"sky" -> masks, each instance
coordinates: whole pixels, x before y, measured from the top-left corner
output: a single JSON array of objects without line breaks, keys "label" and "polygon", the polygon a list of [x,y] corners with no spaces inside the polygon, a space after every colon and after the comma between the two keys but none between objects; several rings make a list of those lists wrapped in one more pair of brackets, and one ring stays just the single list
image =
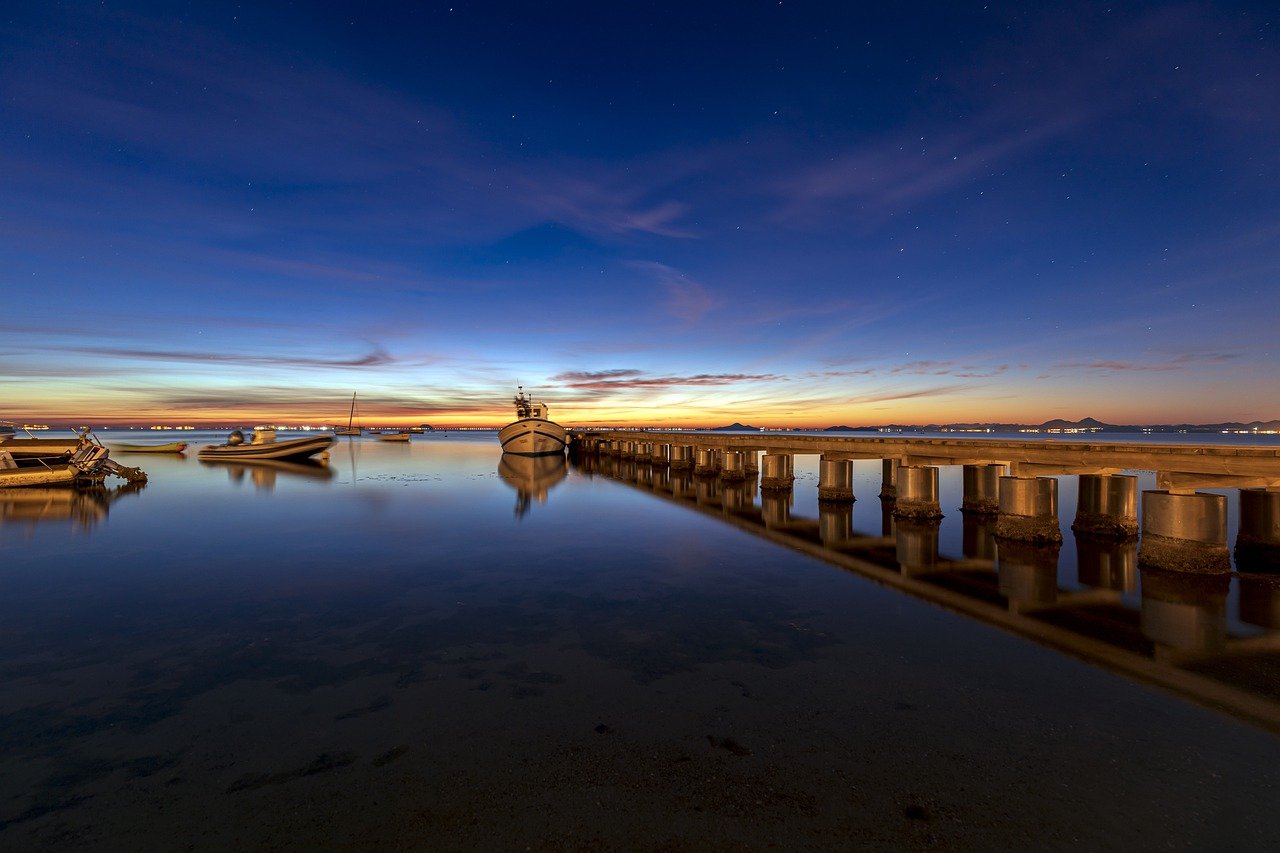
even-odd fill
[{"label": "sky", "polygon": [[512,419],[511,395],[523,384],[565,425],[715,426],[735,421],[777,427],[1097,418],[1110,423],[1196,423],[1280,419],[1276,332],[1280,306],[1280,8],[1273,3],[1123,3],[585,2],[13,2],[0,10],[0,420],[64,423],[344,423],[355,392],[365,424],[499,425]]}]

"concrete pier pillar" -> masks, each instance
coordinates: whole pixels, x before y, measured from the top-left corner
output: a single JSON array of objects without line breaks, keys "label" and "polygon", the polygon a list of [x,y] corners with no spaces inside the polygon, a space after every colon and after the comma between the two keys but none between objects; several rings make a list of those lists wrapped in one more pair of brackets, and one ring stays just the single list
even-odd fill
[{"label": "concrete pier pillar", "polygon": [[770,453],[766,452],[761,459],[761,470],[760,485],[762,490],[782,489],[787,490],[791,489],[794,483],[793,455],[784,453]]},{"label": "concrete pier pillar", "polygon": [[1090,587],[1128,592],[1136,591],[1138,582],[1137,553],[1137,538],[1118,539],[1108,536],[1095,536],[1087,534],[1078,534],[1075,539],[1077,554],[1077,578],[1080,583]]},{"label": "concrete pier pillar", "polygon": [[819,500],[826,501],[842,501],[851,502],[855,499],[853,489],[853,461],[848,459],[829,459],[824,455],[820,460],[818,494]]},{"label": "concrete pier pillar", "polygon": [[788,524],[791,519],[791,507],[793,499],[793,492],[789,489],[776,488],[761,492],[761,501],[762,517],[767,528]]},{"label": "concrete pier pillar", "polygon": [[1230,575],[1155,569],[1145,565],[1140,568],[1141,586],[1141,609],[1140,622],[1142,633],[1157,645],[1157,660],[1171,652],[1215,653],[1224,649],[1226,636],[1226,600],[1230,585]]},{"label": "concrete pier pillar", "polygon": [[1239,527],[1236,543],[1237,568],[1241,571],[1254,572],[1280,571],[1280,489],[1240,489],[1239,494]]},{"label": "concrete pier pillar", "polygon": [[670,449],[670,465],[673,470],[688,470],[692,469],[694,461],[693,447],[689,445],[672,445]]},{"label": "concrete pier pillar", "polygon": [[1137,477],[1132,475],[1079,475],[1078,480],[1078,494],[1077,511],[1071,528],[1078,533],[1126,538],[1136,536],[1139,530],[1137,514],[1138,500],[1138,488]]},{"label": "concrete pier pillar", "polygon": [[1150,490],[1142,493],[1141,525],[1142,531],[1139,552],[1139,566],[1176,571],[1215,573],[1230,571],[1230,555],[1226,546],[1227,524],[1226,496],[1200,492],[1176,493],[1163,490]]},{"label": "concrete pier pillar", "polygon": [[899,520],[895,527],[895,551],[900,573],[904,575],[920,574],[935,571],[939,561],[939,532],[941,524],[941,519],[917,520],[905,518]]},{"label": "concrete pier pillar", "polygon": [[1006,473],[1006,466],[1002,464],[963,465],[963,496],[961,509],[965,512],[993,514],[998,513],[999,495],[999,478]]},{"label": "concrete pier pillar", "polygon": [[728,481],[740,481],[746,479],[745,460],[743,451],[736,449],[728,449],[723,452],[723,464],[720,473],[721,478]]},{"label": "concrete pier pillar", "polygon": [[1057,492],[1057,480],[1051,477],[1039,477],[1029,478],[1003,475],[999,480],[999,506],[995,533],[999,537],[1025,542],[1054,543],[1063,541],[1058,517]]},{"label": "concrete pier pillar", "polygon": [[894,514],[897,518],[908,518],[920,520],[943,518],[939,502],[939,469],[933,466],[897,466],[895,473],[895,488],[896,496]]},{"label": "concrete pier pillar", "polygon": [[1016,612],[1023,609],[1055,602],[1058,596],[1057,575],[1060,547],[1057,543],[1037,543],[1004,539],[997,543],[998,590],[1007,598],[1009,610]]},{"label": "concrete pier pillar", "polygon": [[622,443],[618,440],[608,440],[607,445],[607,449],[608,455],[615,457],[620,456]]},{"label": "concrete pier pillar", "polygon": [[891,459],[886,459],[882,461],[882,487],[879,496],[880,498],[891,501],[896,499],[896,478],[897,460]]},{"label": "concrete pier pillar", "polygon": [[667,465],[670,461],[670,453],[671,445],[663,443],[653,443],[650,458],[653,465]]},{"label": "concrete pier pillar", "polygon": [[743,451],[744,457],[744,469],[748,475],[754,475],[759,473],[759,454],[758,449],[748,449]]},{"label": "concrete pier pillar", "polygon": [[996,556],[996,545],[994,536],[995,524],[995,517],[987,513],[967,512],[962,515],[962,552],[964,557],[969,559],[994,560]]},{"label": "concrete pier pillar", "polygon": [[718,473],[720,464],[717,450],[714,448],[696,448],[694,456],[694,473],[697,475],[713,475]]},{"label": "concrete pier pillar", "polygon": [[824,545],[831,547],[848,541],[854,537],[853,520],[853,508],[851,503],[843,501],[839,502],[820,501],[818,505],[819,521],[819,535]]}]

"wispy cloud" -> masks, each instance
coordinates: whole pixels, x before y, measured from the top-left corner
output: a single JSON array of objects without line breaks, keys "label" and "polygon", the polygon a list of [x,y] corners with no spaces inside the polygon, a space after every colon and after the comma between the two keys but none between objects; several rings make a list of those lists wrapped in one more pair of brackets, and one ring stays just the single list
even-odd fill
[{"label": "wispy cloud", "polygon": [[600,390],[617,390],[643,388],[662,388],[680,386],[721,386],[747,382],[782,381],[785,377],[773,374],[701,374],[682,376],[645,376],[638,370],[621,369],[590,373],[578,372],[567,372],[551,377],[551,381],[560,383],[569,388]]},{"label": "wispy cloud", "polygon": [[629,266],[651,273],[666,291],[665,309],[673,316],[688,323],[696,323],[721,305],[722,300],[713,294],[706,286],[677,269],[655,261],[632,261]]},{"label": "wispy cloud", "polygon": [[365,355],[346,359],[309,358],[298,356],[256,355],[245,353],[232,353],[99,347],[61,347],[55,351],[110,358],[152,361],[201,363],[210,362],[305,368],[359,368],[395,364],[395,359],[381,349],[377,349]]},{"label": "wispy cloud", "polygon": [[1163,372],[1187,370],[1202,365],[1220,365],[1229,363],[1239,358],[1238,354],[1216,353],[1184,354],[1165,361],[1150,361],[1146,362],[1111,360],[1099,360],[1083,362],[1056,363],[1055,368],[1093,371],[1110,373],[1127,372]]}]

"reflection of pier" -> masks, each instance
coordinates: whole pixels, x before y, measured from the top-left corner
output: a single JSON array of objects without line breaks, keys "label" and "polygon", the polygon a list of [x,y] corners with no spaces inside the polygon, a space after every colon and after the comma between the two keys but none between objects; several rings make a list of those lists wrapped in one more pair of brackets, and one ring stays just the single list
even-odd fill
[{"label": "reflection of pier", "polygon": [[[1151,515],[1143,514],[1143,546],[1129,531],[1137,510],[1136,477],[1094,470],[1084,476],[1117,478],[1082,485],[1075,535],[1079,589],[1060,587],[1056,491],[1039,485],[1005,492],[1002,473],[994,512],[978,512],[968,500],[991,496],[969,494],[971,480],[990,488],[990,475],[980,471],[965,478],[967,510],[963,514],[963,556],[939,553],[940,517],[928,510],[899,513],[891,496],[867,513],[858,502],[860,526],[855,528],[853,500],[821,497],[816,519],[793,515],[793,487],[777,482],[791,471],[791,461],[768,464],[771,453],[759,458],[760,479],[737,474],[757,460],[730,457],[733,476],[724,478],[713,448],[647,450],[631,436],[632,447],[615,448],[579,439],[573,463],[586,472],[605,475],[875,581],[1280,732],[1280,579],[1280,574],[1244,574],[1239,583],[1239,620],[1257,628],[1243,636],[1228,629],[1228,590],[1233,576],[1220,570],[1226,551],[1225,522],[1214,513],[1225,506],[1225,496],[1189,493],[1203,511],[1163,528],[1168,505],[1157,498]],[[1260,561],[1246,564],[1250,570],[1275,566],[1277,491],[1252,487],[1243,498],[1238,558],[1250,548]],[[1145,557],[1147,536],[1174,550],[1172,566]],[[1011,537],[1003,535],[1010,510],[1028,508],[1025,525]],[[937,498],[937,468],[912,495]],[[828,486],[853,482],[851,472],[839,472],[841,482],[819,470]],[[1258,514],[1246,540],[1245,512]],[[920,484],[899,476],[894,459],[895,486]],[[676,468],[674,458],[697,464]],[[1053,531],[1045,531],[1051,509]]]},{"label": "reflection of pier", "polygon": [[[881,459],[883,476],[880,496],[893,502],[894,518],[925,521],[942,517],[938,494],[939,465],[964,465],[964,510],[994,513],[996,534],[1006,539],[1040,543],[1060,542],[1057,476],[1080,477],[1074,530],[1123,539],[1142,532],[1141,562],[1148,567],[1206,572],[1231,570],[1227,538],[1227,498],[1202,489],[1239,488],[1241,509],[1237,557],[1246,567],[1280,567],[1280,448],[1195,445],[1097,444],[1078,442],[876,438],[717,433],[606,431],[571,433],[575,449],[721,479],[726,484],[759,474],[761,489],[789,489],[794,483],[794,455],[819,454],[819,499],[836,502],[853,500],[853,460]],[[1158,489],[1138,493],[1135,471],[1155,471]]]}]

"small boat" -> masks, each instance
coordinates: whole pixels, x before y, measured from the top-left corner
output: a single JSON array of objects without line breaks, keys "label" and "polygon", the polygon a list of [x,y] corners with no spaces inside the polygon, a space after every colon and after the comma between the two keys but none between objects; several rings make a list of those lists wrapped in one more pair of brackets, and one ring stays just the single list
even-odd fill
[{"label": "small boat", "polygon": [[394,433],[383,433],[377,434],[377,439],[381,441],[388,441],[407,442],[411,440],[411,434],[408,430]]},{"label": "small boat", "polygon": [[145,445],[121,443],[112,443],[111,448],[119,452],[140,453],[181,453],[187,448],[188,444],[181,441],[157,445]]},{"label": "small boat", "polygon": [[356,393],[353,393],[347,428],[334,427],[333,434],[337,436],[360,436],[363,428],[359,425],[356,404]]},{"label": "small boat", "polygon": [[16,433],[16,426],[12,422],[4,421],[0,421],[0,442],[14,437]]},{"label": "small boat", "polygon": [[329,434],[276,441],[274,429],[267,427],[256,427],[250,441],[246,443],[241,430],[235,430],[229,436],[227,443],[220,445],[206,445],[198,451],[198,458],[202,460],[219,459],[305,459],[328,449],[334,443],[334,436]]},{"label": "small boat", "polygon": [[566,432],[562,426],[548,419],[548,408],[544,403],[532,401],[523,391],[522,386],[518,386],[518,392],[514,399],[517,420],[500,429],[498,437],[504,452],[522,456],[541,456],[565,452]]}]

